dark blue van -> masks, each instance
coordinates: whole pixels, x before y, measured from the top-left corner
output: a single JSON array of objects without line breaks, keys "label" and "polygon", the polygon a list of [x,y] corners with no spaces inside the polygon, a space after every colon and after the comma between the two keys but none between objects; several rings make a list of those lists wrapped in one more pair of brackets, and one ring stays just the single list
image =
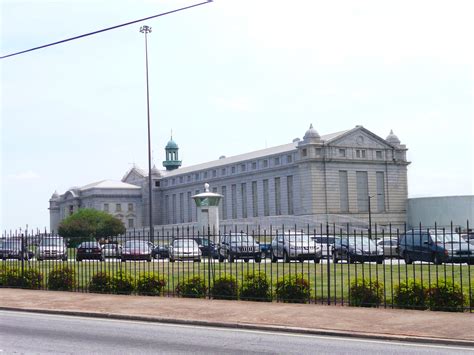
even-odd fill
[{"label": "dark blue van", "polygon": [[447,232],[443,230],[411,230],[402,235],[399,240],[399,244],[398,248],[400,256],[404,259],[406,264],[410,264],[414,261],[424,261],[431,262],[438,264],[445,262],[474,264],[474,247],[463,240],[459,234]]}]

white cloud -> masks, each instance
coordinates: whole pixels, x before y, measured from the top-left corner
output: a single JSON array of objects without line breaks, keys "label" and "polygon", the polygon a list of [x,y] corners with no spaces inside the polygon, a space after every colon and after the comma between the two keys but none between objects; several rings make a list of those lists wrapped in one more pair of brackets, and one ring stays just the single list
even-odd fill
[{"label": "white cloud", "polygon": [[10,179],[17,180],[32,180],[39,179],[40,177],[40,175],[30,170],[28,171],[26,171],[15,174],[11,174],[8,176]]}]

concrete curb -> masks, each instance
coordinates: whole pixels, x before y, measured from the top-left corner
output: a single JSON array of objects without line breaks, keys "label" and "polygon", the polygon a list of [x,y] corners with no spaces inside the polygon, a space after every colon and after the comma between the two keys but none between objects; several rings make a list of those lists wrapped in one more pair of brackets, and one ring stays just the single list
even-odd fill
[{"label": "concrete curb", "polygon": [[195,320],[154,317],[127,315],[111,313],[89,312],[60,310],[38,309],[29,309],[0,306],[0,310],[30,313],[38,313],[56,315],[78,316],[85,317],[147,322],[182,325],[201,326],[234,329],[242,329],[273,332],[327,336],[389,341],[430,344],[439,345],[461,346],[474,347],[474,341],[427,337],[423,337],[407,335],[399,335],[376,333],[370,333],[350,331],[345,331],[325,329],[290,327],[286,326],[253,324],[249,323],[235,323]]}]

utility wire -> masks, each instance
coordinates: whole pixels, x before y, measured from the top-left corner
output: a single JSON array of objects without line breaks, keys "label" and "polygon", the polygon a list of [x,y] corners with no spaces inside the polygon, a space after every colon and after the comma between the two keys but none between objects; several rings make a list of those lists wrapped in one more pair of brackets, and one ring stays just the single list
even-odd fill
[{"label": "utility wire", "polygon": [[3,59],[14,56],[29,52],[48,47],[64,43],[70,41],[82,38],[104,32],[126,26],[147,20],[178,12],[184,10],[188,9],[209,3],[214,0],[207,0],[207,1],[184,7],[173,10],[155,15],[136,20],[118,25],[106,28],[92,32],[69,38],[55,42],[40,46],[32,48],[18,52],[9,54],[4,56],[1,56],[0,59]]}]

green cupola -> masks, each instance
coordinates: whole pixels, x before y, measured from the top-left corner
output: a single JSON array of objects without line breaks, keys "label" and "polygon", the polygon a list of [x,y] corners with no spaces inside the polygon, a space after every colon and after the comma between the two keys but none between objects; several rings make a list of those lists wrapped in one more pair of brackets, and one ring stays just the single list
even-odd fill
[{"label": "green cupola", "polygon": [[178,168],[181,166],[181,162],[178,157],[178,152],[179,148],[175,141],[174,141],[172,135],[171,137],[165,148],[166,155],[166,159],[167,160],[163,161],[163,165],[166,169],[167,170],[173,170]]}]

